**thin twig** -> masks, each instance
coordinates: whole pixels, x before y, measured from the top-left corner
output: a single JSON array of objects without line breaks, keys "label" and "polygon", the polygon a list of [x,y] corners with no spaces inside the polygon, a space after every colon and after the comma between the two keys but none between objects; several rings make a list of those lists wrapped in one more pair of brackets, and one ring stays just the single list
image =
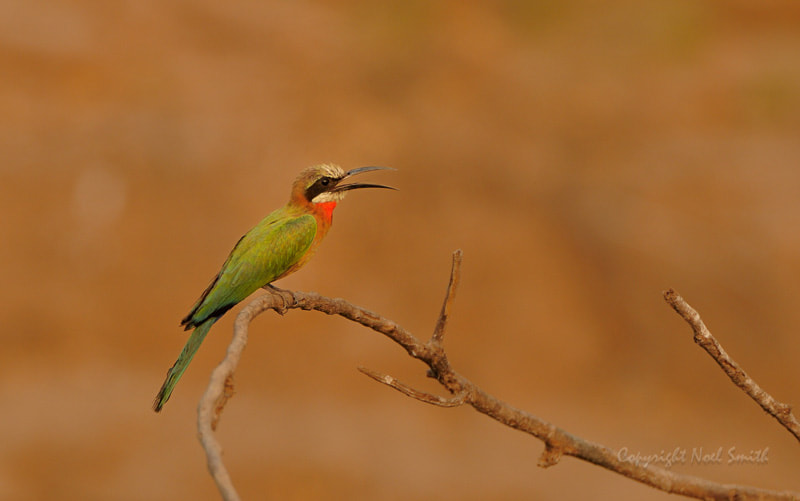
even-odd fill
[{"label": "thin twig", "polygon": [[393,377],[364,367],[359,367],[358,370],[364,374],[381,383],[393,388],[410,397],[426,403],[442,407],[456,407],[465,404],[466,393],[462,392],[450,398],[445,398],[415,389],[405,384]]},{"label": "thin twig", "polygon": [[712,357],[733,382],[737,386],[761,406],[764,411],[771,415],[800,442],[800,423],[792,413],[791,406],[778,401],[760,387],[727,353],[721,345],[712,335],[702,320],[698,312],[691,307],[675,290],[670,288],[663,293],[664,299],[690,326],[694,333],[694,341]]},{"label": "thin twig", "polygon": [[460,270],[463,253],[461,249],[457,249],[452,256],[451,272],[446,294],[438,320],[431,339],[434,344],[439,345],[442,343],[445,329],[449,317],[451,306],[455,298],[455,293],[460,282]]}]

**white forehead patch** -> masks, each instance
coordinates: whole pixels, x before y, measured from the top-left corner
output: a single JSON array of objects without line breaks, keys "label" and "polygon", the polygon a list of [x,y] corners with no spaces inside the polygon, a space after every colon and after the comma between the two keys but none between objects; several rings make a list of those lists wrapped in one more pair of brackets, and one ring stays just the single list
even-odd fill
[{"label": "white forehead patch", "polygon": [[344,177],[346,173],[342,168],[337,165],[333,164],[323,164],[319,166],[324,172],[326,176],[334,178],[339,179]]}]

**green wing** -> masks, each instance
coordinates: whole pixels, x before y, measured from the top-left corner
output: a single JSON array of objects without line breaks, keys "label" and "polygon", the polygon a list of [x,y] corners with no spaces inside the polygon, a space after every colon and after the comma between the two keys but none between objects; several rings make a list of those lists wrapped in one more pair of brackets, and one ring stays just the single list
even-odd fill
[{"label": "green wing", "polygon": [[255,291],[276,279],[300,260],[310,247],[316,234],[316,221],[312,215],[288,216],[281,209],[271,214],[240,239],[223,265],[221,270],[194,306],[182,323],[187,329],[197,326],[212,317],[219,317]]}]

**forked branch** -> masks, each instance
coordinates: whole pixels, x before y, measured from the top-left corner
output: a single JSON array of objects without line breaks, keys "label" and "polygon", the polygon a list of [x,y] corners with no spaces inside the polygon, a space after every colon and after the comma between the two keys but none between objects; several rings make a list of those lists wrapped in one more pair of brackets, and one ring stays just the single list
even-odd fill
[{"label": "forked branch", "polygon": [[276,290],[252,300],[238,315],[234,329],[234,336],[225,358],[212,374],[211,380],[198,408],[198,426],[200,438],[207,455],[209,469],[224,499],[239,500],[221,457],[221,448],[213,433],[225,404],[232,393],[232,376],[246,342],[249,323],[259,314],[271,308],[282,315],[290,309],[315,310],[331,315],[336,314],[383,334],[404,348],[410,356],[427,364],[429,376],[434,377],[450,393],[451,397],[441,397],[416,390],[392,377],[367,369],[359,369],[374,379],[420,401],[444,407],[451,407],[465,404],[505,425],[529,434],[544,442],[545,447],[539,460],[539,466],[546,467],[554,465],[565,455],[584,460],[666,492],[702,499],[736,500],[799,500],[800,493],[772,491],[746,486],[716,483],[697,477],[678,474],[651,464],[644,466],[620,456],[619,452],[605,446],[582,439],[538,417],[509,405],[486,392],[451,367],[442,345],[443,336],[459,279],[461,258],[461,251],[455,251],[449,286],[439,318],[430,341],[422,342],[395,322],[341,299],[325,297],[317,294]]}]

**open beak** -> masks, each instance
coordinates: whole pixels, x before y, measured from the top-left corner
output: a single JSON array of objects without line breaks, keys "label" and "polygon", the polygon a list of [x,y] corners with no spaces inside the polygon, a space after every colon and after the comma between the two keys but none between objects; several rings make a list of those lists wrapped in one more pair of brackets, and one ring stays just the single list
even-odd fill
[{"label": "open beak", "polygon": [[[351,183],[349,184],[341,184],[332,189],[331,192],[339,192],[362,188],[380,188],[396,190],[396,188],[379,184],[361,183]],[[367,167],[361,167],[347,171],[345,177],[341,179],[343,180],[355,175],[366,172],[378,170],[397,170],[389,167],[369,166]]]}]

